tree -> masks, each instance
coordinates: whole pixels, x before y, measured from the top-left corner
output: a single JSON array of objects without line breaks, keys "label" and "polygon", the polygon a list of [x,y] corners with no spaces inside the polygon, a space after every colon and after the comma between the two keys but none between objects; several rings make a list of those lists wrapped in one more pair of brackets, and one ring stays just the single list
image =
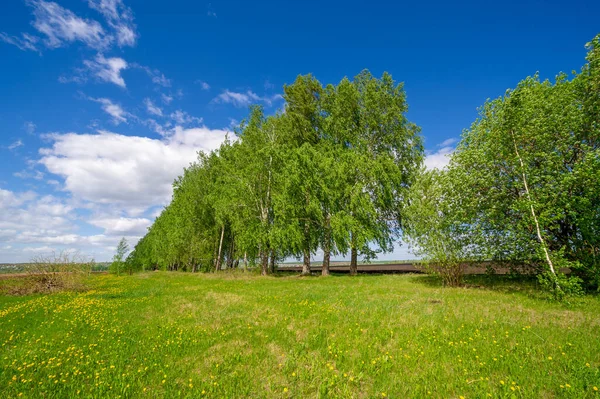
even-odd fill
[{"label": "tree", "polygon": [[463,217],[463,211],[460,194],[453,185],[453,181],[448,178],[448,173],[444,171],[433,170],[427,171],[423,170],[411,188],[408,197],[408,204],[405,211],[404,236],[411,245],[415,254],[422,257],[423,264],[427,270],[441,276],[444,283],[449,286],[455,287],[462,284],[465,263],[475,258],[474,247],[471,237],[471,226],[462,223]]},{"label": "tree", "polygon": [[488,102],[480,109],[480,117],[465,133],[450,163],[449,174],[457,191],[461,193],[466,212],[462,222],[471,226],[472,236],[482,256],[493,259],[526,262],[539,269],[542,281],[546,281],[558,297],[572,289],[577,290],[577,280],[567,278],[560,273],[561,268],[568,267],[591,286],[598,287],[600,242],[600,187],[598,179],[600,168],[600,130],[598,122],[598,93],[600,69],[599,43],[597,36],[589,46],[588,61],[581,73],[568,80],[566,74],[559,74],[554,82],[540,80],[537,75],[525,79],[502,97]]},{"label": "tree", "polygon": [[120,272],[124,265],[124,260],[125,256],[129,250],[129,246],[124,236],[119,242],[117,246],[115,255],[113,257],[113,261],[111,265],[111,270],[118,275],[120,275]]}]

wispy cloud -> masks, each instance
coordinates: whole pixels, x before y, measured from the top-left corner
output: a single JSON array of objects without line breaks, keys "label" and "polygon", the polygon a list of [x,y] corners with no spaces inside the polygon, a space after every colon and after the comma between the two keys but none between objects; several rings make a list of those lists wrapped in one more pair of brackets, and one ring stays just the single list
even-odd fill
[{"label": "wispy cloud", "polygon": [[113,83],[121,87],[125,88],[126,84],[121,74],[121,70],[127,69],[128,64],[124,59],[116,57],[110,58],[105,58],[102,54],[98,54],[94,60],[85,60],[84,63],[88,69],[90,71],[99,78],[104,81]]},{"label": "wispy cloud", "polygon": [[161,98],[164,103],[168,105],[169,104],[172,102],[173,98],[174,97],[165,94],[161,94]]},{"label": "wispy cloud", "polygon": [[257,103],[261,102],[269,106],[273,105],[273,102],[283,99],[281,95],[277,94],[272,96],[260,96],[250,90],[243,92],[234,92],[227,90],[225,90],[215,98],[211,102],[218,103],[227,103],[232,104],[237,107],[242,107],[247,106],[253,103]]},{"label": "wispy cloud", "polygon": [[136,27],[133,23],[133,14],[130,8],[125,5],[122,0],[89,0],[88,5],[99,12],[105,17],[107,22],[114,30],[117,40],[118,46],[131,46],[135,45],[138,35],[136,32]]},{"label": "wispy cloud", "polygon": [[35,132],[37,126],[36,125],[36,124],[30,121],[28,121],[24,123],[23,128],[28,134],[33,135]]},{"label": "wispy cloud", "polygon": [[206,82],[201,80],[196,80],[195,83],[200,85],[201,89],[204,90],[208,90],[212,87]]},{"label": "wispy cloud", "polygon": [[190,115],[186,112],[181,110],[178,110],[170,114],[171,119],[172,119],[177,123],[181,125],[197,124],[201,124],[204,120],[201,118],[195,117]]},{"label": "wispy cloud", "polygon": [[212,6],[212,3],[209,3],[207,7],[207,16],[215,18],[217,18],[217,15]]},{"label": "wispy cloud", "polygon": [[157,106],[148,98],[147,97],[144,101],[147,111],[151,114],[158,116],[163,116],[163,113],[161,108]]},{"label": "wispy cloud", "polygon": [[28,3],[33,9],[34,20],[32,23],[33,27],[40,33],[46,36],[43,43],[50,48],[55,48],[63,46],[67,43],[79,41],[94,49],[103,49],[107,48],[112,39],[97,21],[79,17],[71,11],[62,7],[56,3],[44,1],[29,1]]},{"label": "wispy cloud", "polygon": [[446,147],[451,146],[457,142],[459,140],[456,138],[449,138],[445,140],[437,145],[439,147]]},{"label": "wispy cloud", "polygon": [[171,87],[171,80],[167,78],[164,74],[157,69],[153,69],[147,66],[142,65],[135,63],[131,63],[131,67],[140,69],[146,72],[146,73],[151,79],[153,83],[165,87]]},{"label": "wispy cloud", "polygon": [[96,102],[101,103],[103,111],[110,115],[112,118],[113,123],[117,125],[121,123],[127,123],[127,117],[132,116],[122,108],[119,104],[113,103],[110,99],[104,98],[90,98],[89,99]]},{"label": "wispy cloud", "polygon": [[38,47],[39,38],[33,36],[26,33],[22,33],[21,37],[11,36],[3,32],[0,32],[0,40],[1,40],[7,43],[15,46],[21,50],[25,51],[29,50],[39,52]]},{"label": "wispy cloud", "polygon": [[43,47],[51,49],[62,47],[75,42],[79,42],[91,48],[101,51],[109,49],[115,42],[120,46],[134,46],[138,36],[133,20],[133,15],[130,9],[120,0],[89,0],[88,5],[97,11],[105,18],[108,29],[96,20],[82,17],[54,2],[42,0],[27,0],[26,4],[32,8],[33,20],[31,24],[37,32],[33,34],[24,32],[17,36],[11,35],[0,31],[0,40],[13,45],[24,51],[35,51],[40,52]]},{"label": "wispy cloud", "polygon": [[24,145],[22,141],[22,140],[19,139],[11,144],[7,147],[11,151]]}]

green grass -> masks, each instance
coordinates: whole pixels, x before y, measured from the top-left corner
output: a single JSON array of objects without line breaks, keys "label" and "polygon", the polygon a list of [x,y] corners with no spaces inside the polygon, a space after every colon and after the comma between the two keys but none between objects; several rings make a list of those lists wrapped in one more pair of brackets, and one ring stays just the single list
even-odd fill
[{"label": "green grass", "polygon": [[[449,398],[542,398],[547,397],[600,398],[600,335],[600,299],[589,296],[574,304],[553,303],[533,296],[528,286],[495,279],[494,288],[444,289],[425,275],[332,276],[328,278],[262,277],[239,274],[206,275],[156,272],[129,276],[93,275],[89,292],[18,297],[0,296],[0,398],[136,397],[287,398],[335,397],[380,398],[438,397]],[[480,286],[485,279],[481,278],[474,282]]]}]

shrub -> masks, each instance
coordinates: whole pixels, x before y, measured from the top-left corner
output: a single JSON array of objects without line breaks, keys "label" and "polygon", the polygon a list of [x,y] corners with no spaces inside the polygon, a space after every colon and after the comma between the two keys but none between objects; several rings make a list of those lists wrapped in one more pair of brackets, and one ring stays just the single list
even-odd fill
[{"label": "shrub", "polygon": [[60,290],[79,290],[84,288],[84,280],[91,272],[94,263],[93,260],[88,260],[78,252],[63,251],[59,253],[52,253],[51,255],[39,256],[33,259],[32,262],[25,266],[25,272],[28,273],[26,286],[30,293],[37,292],[50,292]]}]

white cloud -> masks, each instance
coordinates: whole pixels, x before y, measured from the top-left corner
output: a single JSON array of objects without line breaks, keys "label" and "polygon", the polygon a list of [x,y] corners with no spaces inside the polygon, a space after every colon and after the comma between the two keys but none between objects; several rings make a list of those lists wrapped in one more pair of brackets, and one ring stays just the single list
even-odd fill
[{"label": "white cloud", "polygon": [[232,104],[237,107],[242,107],[247,106],[254,103],[262,102],[270,106],[275,101],[283,99],[281,95],[277,94],[272,96],[264,96],[262,97],[253,92],[249,90],[244,93],[236,92],[225,90],[215,98],[213,100],[214,103],[228,103]]},{"label": "white cloud", "polygon": [[150,99],[146,98],[144,101],[145,106],[146,104],[147,111],[151,114],[158,116],[163,116],[163,114],[162,109],[154,104]]},{"label": "white cloud", "polygon": [[212,3],[209,3],[207,7],[207,16],[215,18],[217,18],[217,14],[216,13],[212,7]]},{"label": "white cloud", "polygon": [[106,59],[102,54],[98,54],[94,60],[85,60],[84,63],[89,70],[103,81],[110,82],[124,88],[126,87],[125,82],[121,75],[121,70],[125,69],[129,66],[124,59],[116,57]]},{"label": "white cloud", "polygon": [[187,112],[181,110],[177,110],[169,115],[176,123],[182,125],[197,124],[201,124],[203,121],[203,119],[189,115]]},{"label": "white cloud", "polygon": [[166,94],[161,94],[161,98],[164,103],[168,105],[169,104],[172,102],[173,98],[172,96],[164,95]]},{"label": "white cloud", "polygon": [[146,72],[146,73],[151,79],[153,83],[165,87],[171,87],[171,81],[161,72],[157,69],[151,69],[150,67],[142,65],[136,63],[132,63],[131,66],[142,70]]},{"label": "white cloud", "polygon": [[138,36],[133,20],[133,14],[130,8],[124,5],[123,0],[89,0],[88,5],[99,12],[105,19],[108,26],[108,30],[96,20],[83,18],[54,2],[42,0],[27,0],[26,4],[32,8],[33,18],[31,24],[40,36],[24,33],[19,37],[0,32],[0,40],[13,45],[22,50],[28,50],[40,52],[41,45],[51,49],[65,46],[71,43],[80,42],[91,48],[101,51],[109,49],[115,41],[119,46],[134,46]]},{"label": "white cloud", "polygon": [[7,43],[15,46],[21,50],[25,51],[29,50],[39,52],[37,45],[40,39],[36,37],[23,32],[21,35],[21,38],[15,36],[11,36],[3,32],[0,32],[0,40],[1,40]]},{"label": "white cloud", "polygon": [[172,183],[175,177],[181,174],[184,168],[197,159],[197,150],[208,151],[218,148],[228,132],[223,130],[211,130],[205,127],[186,129],[175,127],[171,135],[161,140],[103,132],[99,134],[54,134],[48,137],[54,142],[52,147],[41,150],[42,157],[40,161],[50,173],[60,176],[64,179],[64,190],[68,191],[74,198],[97,204],[106,204],[116,209],[120,209],[133,216],[153,206],[164,205],[169,201],[172,191]]},{"label": "white cloud", "polygon": [[264,84],[264,89],[266,90],[270,90],[274,89],[275,85],[273,84],[268,80],[266,80]]},{"label": "white cloud", "polygon": [[47,47],[52,48],[60,47],[70,42],[79,41],[94,49],[103,49],[107,47],[112,39],[97,21],[80,18],[71,11],[66,9],[55,3],[42,0],[38,1],[29,1],[28,4],[33,7],[34,20],[32,24],[35,29],[46,36],[45,43]]},{"label": "white cloud", "polygon": [[447,147],[451,146],[457,142],[459,140],[455,138],[450,138],[445,140],[439,144],[438,143],[438,147]]},{"label": "white cloud", "polygon": [[102,104],[102,109],[108,114],[112,117],[113,122],[117,125],[122,122],[127,123],[127,118],[130,114],[125,111],[120,105],[114,103],[110,100],[106,98],[90,98],[90,100],[97,102]]},{"label": "white cloud", "polygon": [[133,23],[133,14],[130,8],[126,6],[121,0],[89,0],[88,2],[89,6],[102,14],[108,23],[114,30],[117,38],[117,42],[119,46],[134,46],[138,36],[135,25]]},{"label": "white cloud", "polygon": [[36,194],[30,191],[21,193],[15,193],[8,190],[4,190],[0,188],[0,208],[3,209],[11,207],[16,207],[21,205],[26,202],[33,200],[36,196]]},{"label": "white cloud", "polygon": [[424,161],[424,164],[427,169],[441,169],[445,168],[448,164],[450,159],[450,156],[454,150],[455,147],[447,146],[441,148],[434,152],[430,152],[426,153],[426,157]]},{"label": "white cloud", "polygon": [[0,262],[30,261],[32,254],[58,252],[62,250],[79,250],[83,254],[96,257],[100,260],[108,260],[121,236],[125,236],[133,247],[151,221],[145,218],[127,218],[103,215],[90,218],[88,222],[91,226],[100,227],[105,231],[101,234],[91,234],[80,231],[80,226],[84,226],[82,217],[77,215],[73,200],[46,195],[41,197],[32,192],[17,193],[8,190],[0,189],[0,226],[0,244],[10,244],[0,246]]},{"label": "white cloud", "polygon": [[13,175],[16,177],[24,179],[28,179],[43,180],[45,174],[38,170],[33,170],[31,171],[27,170],[23,170],[19,172],[15,172]]},{"label": "white cloud", "polygon": [[206,82],[201,80],[196,80],[195,83],[200,85],[201,89],[204,90],[209,90],[211,86]]},{"label": "white cloud", "polygon": [[22,140],[19,139],[8,146],[9,151],[10,150],[13,150],[24,145],[22,141]]},{"label": "white cloud", "polygon": [[33,135],[35,132],[37,125],[30,121],[28,121],[24,123],[23,128],[27,133]]},{"label": "white cloud", "polygon": [[151,220],[144,218],[130,218],[121,217],[117,218],[101,218],[88,220],[88,223],[105,229],[105,234],[112,235],[144,235],[146,232],[148,227],[152,224]]}]

